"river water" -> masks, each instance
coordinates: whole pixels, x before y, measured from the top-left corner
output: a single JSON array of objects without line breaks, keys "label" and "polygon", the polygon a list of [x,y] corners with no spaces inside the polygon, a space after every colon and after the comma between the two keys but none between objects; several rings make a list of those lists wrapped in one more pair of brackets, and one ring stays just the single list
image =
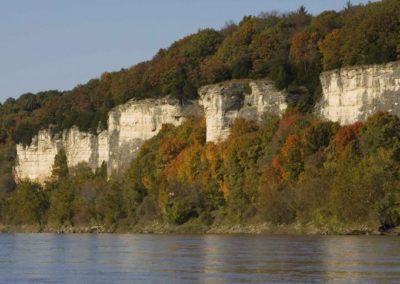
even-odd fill
[{"label": "river water", "polygon": [[358,283],[395,282],[400,280],[400,238],[394,237],[348,236],[282,236],[168,235],[101,235],[5,234],[0,236],[0,283],[185,283],[235,283],[304,282],[327,282]]}]

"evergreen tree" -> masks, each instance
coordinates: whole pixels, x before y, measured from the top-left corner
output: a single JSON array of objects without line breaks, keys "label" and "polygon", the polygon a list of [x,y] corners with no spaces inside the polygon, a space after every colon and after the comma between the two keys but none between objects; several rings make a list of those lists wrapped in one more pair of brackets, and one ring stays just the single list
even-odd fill
[{"label": "evergreen tree", "polygon": [[52,177],[56,179],[58,179],[63,178],[67,176],[69,171],[68,168],[67,157],[64,149],[61,149],[55,157],[52,172]]}]

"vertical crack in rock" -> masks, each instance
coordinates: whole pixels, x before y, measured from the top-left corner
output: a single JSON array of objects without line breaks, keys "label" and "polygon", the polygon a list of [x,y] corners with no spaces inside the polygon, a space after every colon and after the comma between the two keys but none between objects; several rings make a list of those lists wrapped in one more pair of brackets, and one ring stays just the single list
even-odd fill
[{"label": "vertical crack in rock", "polygon": [[[143,142],[153,137],[160,131],[163,124],[179,125],[189,116],[205,116],[207,127],[207,142],[217,142],[228,138],[233,121],[238,118],[261,120],[265,113],[280,115],[286,110],[285,93],[275,89],[272,83],[266,79],[255,81],[235,81],[206,86],[199,89],[200,101],[188,101],[184,103],[170,97],[158,99],[132,100],[111,110],[108,119],[108,129],[101,132],[96,136],[88,133],[80,132],[78,128],[74,127],[52,137],[50,129],[39,131],[30,146],[16,145],[17,161],[14,171],[17,180],[27,179],[43,182],[50,178],[55,156],[61,148],[65,150],[69,167],[73,167],[80,163],[86,163],[93,171],[105,161],[109,175],[122,173],[134,158]],[[316,112],[324,118],[346,124],[365,119],[376,111],[387,111],[400,116],[400,61],[388,64],[348,68],[322,73],[320,77],[323,91],[323,95]]]},{"label": "vertical crack in rock", "polygon": [[[260,81],[242,82],[230,82],[206,86],[202,87],[199,91],[201,103],[203,105],[206,118],[207,132],[207,142],[216,142],[224,140],[229,136],[231,125],[237,117],[254,120],[261,120],[265,113],[280,115],[286,110],[287,106],[285,102],[285,93],[277,91],[271,82],[267,80],[258,80]],[[250,87],[250,94],[246,93],[247,87]]]},{"label": "vertical crack in rock", "polygon": [[323,91],[323,96],[319,105],[318,113],[325,119],[338,122],[345,125],[354,123],[359,120],[364,120],[377,111],[387,111],[393,114],[400,115],[400,111],[398,104],[400,101],[400,62],[394,62],[382,65],[374,65],[351,67],[340,69],[322,73],[320,77]]}]

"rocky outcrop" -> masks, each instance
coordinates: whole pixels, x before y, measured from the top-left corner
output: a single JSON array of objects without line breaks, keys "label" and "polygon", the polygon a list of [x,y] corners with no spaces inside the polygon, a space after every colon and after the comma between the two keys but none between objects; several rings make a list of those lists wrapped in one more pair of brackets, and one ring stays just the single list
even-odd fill
[{"label": "rocky outcrop", "polygon": [[14,170],[16,180],[26,179],[40,182],[44,182],[48,178],[51,173],[55,157],[59,150],[61,145],[52,139],[50,131],[46,130],[42,130],[33,139],[31,144],[28,148],[18,143],[16,147],[17,153],[17,164]]},{"label": "rocky outcrop", "polygon": [[115,173],[124,171],[131,161],[135,154],[139,149],[143,142],[153,137],[160,131],[163,124],[171,124],[177,126],[181,124],[186,117],[203,115],[197,103],[193,101],[182,104],[177,100],[169,98],[162,98],[164,99],[152,100],[131,101],[115,108],[109,114],[108,124],[109,140],[109,150],[108,173]]},{"label": "rocky outcrop", "polygon": [[74,167],[81,163],[85,163],[93,170],[101,166],[102,163],[108,161],[108,139],[107,132],[105,131],[96,136],[96,135],[85,133],[80,131],[76,128],[63,131],[61,134],[53,135],[50,130],[41,130],[33,140],[30,146],[26,147],[22,145],[17,145],[17,154],[18,160],[15,169],[15,175],[18,180],[25,179],[34,180],[42,183],[47,180],[51,175],[52,170],[55,157],[60,150],[64,149],[67,159],[68,167]]},{"label": "rocky outcrop", "polygon": [[109,174],[121,172],[128,166],[145,140],[149,139],[159,132],[163,124],[179,125],[188,116],[202,115],[197,102],[189,102],[182,104],[177,100],[169,98],[162,99],[150,99],[137,101],[133,100],[110,111],[108,121],[108,129],[95,135],[82,132],[75,128],[64,131],[60,134],[52,135],[50,130],[41,130],[29,146],[17,145],[17,164],[14,171],[17,180],[27,179],[43,183],[51,177],[52,170],[55,157],[60,150],[64,148],[67,158],[68,167],[74,167],[83,162],[93,170],[105,163]]},{"label": "rocky outcrop", "polygon": [[320,77],[323,91],[323,96],[317,111],[323,118],[343,124],[349,124],[365,119],[372,114],[378,111],[386,111],[393,114],[400,115],[400,62],[393,62],[385,65],[375,65],[356,67],[350,67],[322,73]]},{"label": "rocky outcrop", "polygon": [[207,131],[207,142],[217,142],[226,139],[229,135],[232,124],[236,118],[242,118],[254,120],[261,120],[266,113],[270,114],[279,115],[283,113],[287,106],[285,102],[285,94],[276,90],[272,83],[266,80],[258,80],[260,81],[240,82],[228,82],[202,87],[199,91],[200,101],[203,106],[206,119]]},{"label": "rocky outcrop", "polygon": [[[226,139],[229,135],[231,126],[236,118],[244,118],[254,120],[261,120],[267,114],[281,115],[286,110],[285,93],[276,90],[268,80],[258,80],[256,81],[233,81],[201,87],[199,91],[200,100],[183,103],[171,98],[138,100],[133,100],[110,111],[108,121],[108,129],[95,135],[81,132],[76,128],[69,129],[60,134],[52,135],[50,130],[41,130],[29,146],[17,145],[17,164],[15,168],[16,180],[27,179],[43,182],[51,176],[54,159],[61,148],[65,150],[69,168],[84,162],[93,170],[106,163],[109,174],[119,173],[125,170],[136,154],[143,142],[156,135],[164,124],[180,125],[188,116],[205,116],[207,127],[207,142],[217,142]],[[365,119],[375,112],[384,110],[400,116],[400,61],[389,64],[346,68],[322,73],[320,77],[323,91],[323,96],[316,111],[322,118],[346,124]]]},{"label": "rocky outcrop", "polygon": [[101,132],[96,135],[81,132],[76,128],[69,129],[60,134],[52,135],[50,130],[41,130],[29,146],[17,145],[17,164],[15,168],[15,175],[17,180],[29,179],[43,183],[50,178],[55,157],[60,150],[64,149],[67,157],[68,167],[73,167],[83,162],[93,170],[105,163],[109,174],[118,174],[126,169],[137,153],[143,142],[153,137],[160,131],[163,124],[180,125],[187,117],[205,115],[207,126],[207,142],[215,142],[225,139],[229,134],[230,128],[234,120],[239,117],[255,120],[261,119],[265,113],[280,114],[286,109],[283,93],[277,91],[268,80],[245,82],[230,82],[202,87],[199,91],[201,103],[194,101],[182,103],[177,100],[168,97],[160,99],[133,100],[110,111],[108,119],[108,129]]}]

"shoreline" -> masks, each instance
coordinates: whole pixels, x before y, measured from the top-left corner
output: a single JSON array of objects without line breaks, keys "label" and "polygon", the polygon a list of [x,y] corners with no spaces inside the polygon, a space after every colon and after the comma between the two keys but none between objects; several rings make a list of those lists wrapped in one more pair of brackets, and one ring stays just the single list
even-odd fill
[{"label": "shoreline", "polygon": [[35,233],[52,234],[151,234],[160,235],[179,234],[183,235],[187,234],[196,235],[290,235],[313,235],[317,236],[330,235],[341,235],[390,236],[400,236],[400,227],[391,228],[385,231],[381,231],[377,228],[373,228],[361,225],[356,226],[354,225],[342,226],[334,229],[317,227],[310,225],[290,224],[292,225],[274,225],[266,223],[252,224],[219,225],[215,226],[197,226],[194,224],[186,224],[178,226],[157,222],[151,222],[153,223],[139,224],[131,228],[108,228],[101,226],[47,226],[41,227],[37,225],[25,225],[17,226],[0,224],[0,233],[19,234],[31,234]]}]

